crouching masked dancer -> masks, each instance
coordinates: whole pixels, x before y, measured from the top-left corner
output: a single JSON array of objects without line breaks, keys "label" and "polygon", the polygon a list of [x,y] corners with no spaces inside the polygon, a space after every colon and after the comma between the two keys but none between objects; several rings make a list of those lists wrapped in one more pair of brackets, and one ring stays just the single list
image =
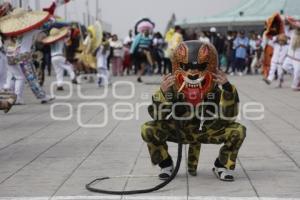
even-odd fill
[{"label": "crouching masked dancer", "polygon": [[[32,91],[38,100],[39,99],[42,103],[46,103],[54,99],[47,94],[40,85],[36,74],[34,69],[32,57],[32,47],[36,34],[40,31],[36,30],[43,25],[50,18],[50,14],[48,12],[36,11],[30,11],[30,12],[20,9],[14,9],[12,12],[5,16],[0,18],[0,30],[2,34],[6,36],[7,39],[11,39],[11,41],[15,41],[15,43],[10,43],[10,46],[6,48],[11,50],[7,54],[8,62],[9,66],[20,68]],[[20,91],[24,88],[20,83]]]},{"label": "crouching masked dancer", "polygon": [[[160,88],[153,96],[153,104],[148,107],[148,112],[154,120],[145,123],[142,127],[142,138],[147,143],[152,163],[159,166],[162,170],[158,177],[163,180],[169,178],[173,170],[173,162],[168,150],[167,141],[179,143],[176,135],[179,131],[183,144],[189,144],[188,159],[188,170],[191,175],[196,176],[200,152],[201,144],[223,144],[217,157],[214,164],[213,170],[219,179],[225,181],[234,181],[233,170],[235,169],[237,156],[240,148],[246,136],[246,128],[235,121],[238,111],[239,98],[236,88],[227,79],[225,74],[221,71],[217,70],[218,62],[218,58],[216,50],[211,44],[203,43],[199,41],[182,42],[175,50],[172,60],[172,74],[164,76]],[[180,126],[178,131],[176,123]]]}]

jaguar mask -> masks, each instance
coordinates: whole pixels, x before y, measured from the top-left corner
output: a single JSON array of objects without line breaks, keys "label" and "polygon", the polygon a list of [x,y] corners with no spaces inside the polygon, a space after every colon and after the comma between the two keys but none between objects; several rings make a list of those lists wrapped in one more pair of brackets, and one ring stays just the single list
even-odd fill
[{"label": "jaguar mask", "polygon": [[194,40],[196,41],[188,41],[180,43],[174,52],[172,59],[172,72],[175,77],[175,88],[178,93],[184,93],[185,101],[190,103],[195,106],[202,102],[209,92],[215,87],[215,83],[213,80],[213,74],[216,70],[218,65],[218,59],[217,52],[213,45],[208,43],[204,43]]}]

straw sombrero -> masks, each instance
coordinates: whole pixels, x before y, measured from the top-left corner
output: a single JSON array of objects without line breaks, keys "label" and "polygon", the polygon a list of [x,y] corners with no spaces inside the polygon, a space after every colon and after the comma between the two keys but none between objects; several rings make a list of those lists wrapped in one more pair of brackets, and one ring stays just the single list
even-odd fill
[{"label": "straw sombrero", "polygon": [[18,36],[37,28],[38,28],[44,24],[50,18],[50,14],[48,12],[40,11],[27,11],[17,8],[19,9],[12,10],[14,11],[5,16],[0,18],[0,32],[5,35],[8,36]]},{"label": "straw sombrero", "polygon": [[43,39],[42,42],[45,44],[51,44],[56,42],[66,37],[69,31],[69,29],[65,27],[60,29],[56,28],[52,28],[50,31],[49,36]]},{"label": "straw sombrero", "polygon": [[277,38],[279,40],[277,41],[282,41],[286,43],[288,39],[286,35],[283,33],[281,34],[279,34]]}]

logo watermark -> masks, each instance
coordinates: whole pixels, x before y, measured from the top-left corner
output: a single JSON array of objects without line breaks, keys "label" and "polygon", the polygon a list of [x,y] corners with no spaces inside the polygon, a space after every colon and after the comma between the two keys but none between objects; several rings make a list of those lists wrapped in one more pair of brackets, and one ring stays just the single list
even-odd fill
[{"label": "logo watermark", "polygon": [[[68,85],[70,92],[64,96],[55,96],[59,100],[64,100],[64,102],[58,102],[51,105],[50,110],[50,115],[53,120],[61,121],[65,121],[73,119],[76,117],[78,125],[85,128],[102,128],[108,125],[109,119],[124,121],[139,120],[143,114],[144,116],[147,110],[151,110],[154,120],[165,120],[167,116],[177,120],[191,120],[195,118],[201,121],[220,119],[232,121],[237,120],[262,120],[264,117],[265,108],[263,104],[259,102],[251,102],[237,103],[228,101],[223,104],[219,103],[214,103],[213,99],[217,96],[213,93],[208,95],[210,101],[201,103],[195,106],[187,102],[177,102],[173,103],[167,102],[152,103],[152,94],[148,92],[137,93],[134,83],[130,81],[117,81],[113,83],[111,89],[107,86],[102,87],[103,89],[99,90],[100,95],[91,95],[85,94],[81,85],[75,86],[68,82],[64,82],[64,85]],[[87,109],[98,109],[101,108],[101,115],[104,119],[96,124],[85,123],[83,119]],[[79,99],[87,100],[75,106],[65,101],[71,99],[75,94],[75,90]],[[66,116],[59,116],[55,114],[56,107],[66,107],[67,111]],[[51,83],[51,92],[54,93],[55,83]],[[108,98],[115,100],[104,102],[102,101]],[[139,98],[140,101],[132,103],[135,98]],[[153,96],[153,100],[157,101],[160,99]],[[77,109],[77,113],[73,111]]]}]

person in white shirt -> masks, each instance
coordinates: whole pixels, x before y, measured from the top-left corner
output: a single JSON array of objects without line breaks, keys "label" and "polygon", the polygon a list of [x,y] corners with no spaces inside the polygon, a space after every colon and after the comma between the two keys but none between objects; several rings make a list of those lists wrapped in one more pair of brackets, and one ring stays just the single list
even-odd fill
[{"label": "person in white shirt", "polygon": [[128,44],[130,47],[134,39],[132,32],[132,30],[129,30],[129,33],[125,38],[123,42],[124,44]]},{"label": "person in white shirt", "polygon": [[112,75],[115,76],[122,76],[123,74],[123,62],[122,64],[124,52],[123,49],[123,43],[119,40],[117,35],[115,33],[112,37],[112,38],[110,41],[110,46],[112,49],[112,56],[111,60],[112,66]]},{"label": "person in white shirt", "polygon": [[287,37],[285,34],[280,34],[275,41],[273,40],[269,42],[269,45],[273,47],[273,55],[271,61],[271,67],[267,79],[264,79],[267,84],[271,84],[271,83],[274,79],[276,70],[279,78],[279,83],[278,87],[282,87],[283,79],[283,75],[284,75],[282,67],[284,61],[287,55],[288,50]]},{"label": "person in white shirt", "polygon": [[299,21],[297,28],[292,32],[291,37],[291,41],[289,45],[287,56],[283,64],[283,69],[287,71],[288,72],[293,74],[293,79],[291,87],[294,91],[300,91],[300,23]]},{"label": "person in white shirt", "polygon": [[203,31],[200,32],[199,41],[206,43],[210,43],[210,39],[207,37]]},{"label": "person in white shirt", "polygon": [[104,40],[98,49],[97,52],[96,56],[97,60],[97,69],[98,85],[99,87],[108,85],[111,83],[110,74],[110,73],[107,67],[107,59],[109,55],[110,51],[110,47],[109,42]]},{"label": "person in white shirt", "polygon": [[64,55],[64,51],[65,43],[64,41],[66,37],[67,37],[69,33],[67,28],[63,28],[59,29],[55,28],[51,28],[49,36],[43,39],[43,43],[47,44],[51,44],[51,61],[53,66],[56,73],[57,85],[57,90],[60,91],[64,90],[63,87],[64,79],[63,81],[64,71],[65,69],[69,75],[71,79],[73,84],[77,84],[76,76],[74,72],[73,65],[67,61]]}]

